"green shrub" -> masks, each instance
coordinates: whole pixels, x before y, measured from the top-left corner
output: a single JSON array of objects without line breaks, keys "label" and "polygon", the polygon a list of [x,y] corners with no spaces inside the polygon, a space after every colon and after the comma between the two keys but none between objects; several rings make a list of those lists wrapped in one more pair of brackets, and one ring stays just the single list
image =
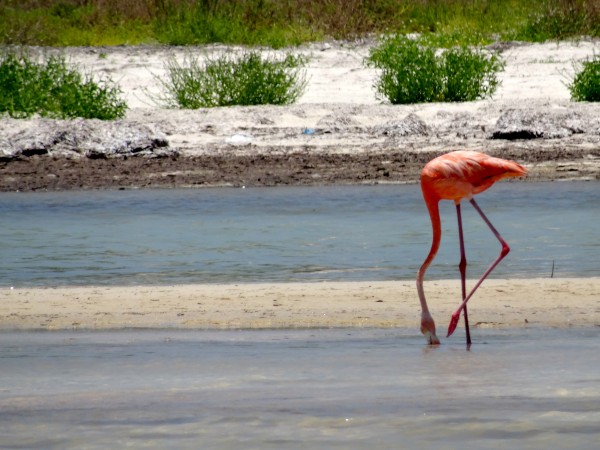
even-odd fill
[{"label": "green shrub", "polygon": [[167,79],[157,78],[164,92],[156,100],[167,107],[195,109],[205,107],[272,104],[281,105],[293,103],[301,96],[306,86],[305,72],[299,69],[306,63],[305,57],[288,54],[283,58],[269,57],[263,58],[259,51],[247,51],[238,56],[226,53],[213,57],[207,57],[203,63],[196,57],[188,56],[183,67],[173,58],[166,62]]},{"label": "green shrub", "polygon": [[380,45],[372,48],[366,64],[380,69],[380,75],[374,84],[378,99],[389,100],[393,104],[404,104],[442,101],[455,102],[476,100],[492,96],[499,83],[496,75],[505,66],[496,54],[487,55],[481,48],[471,49],[465,46],[454,47],[437,55],[435,47],[423,39],[419,40],[411,39],[403,35],[384,39]]},{"label": "green shrub", "polygon": [[504,68],[504,64],[495,53],[489,56],[480,49],[472,50],[467,47],[463,46],[451,48],[443,54],[442,61],[445,84],[444,89],[443,99],[450,102],[473,101],[492,96],[499,84],[496,74]]},{"label": "green shrub", "polygon": [[22,52],[6,51],[0,58],[0,113],[7,113],[14,118],[26,118],[36,114],[47,117],[68,118],[78,117],[108,120],[123,117],[127,107],[124,101],[119,99],[120,89],[109,79],[104,79],[97,82],[89,75],[83,75],[73,68],[69,68],[63,56],[48,56],[42,64],[34,60],[27,54]]},{"label": "green shrub", "polygon": [[568,87],[571,93],[571,99],[575,101],[585,101],[596,102],[600,101],[600,56],[596,55],[593,59],[589,59],[582,63],[582,68],[575,76],[572,82]]},{"label": "green shrub", "polygon": [[403,104],[442,101],[441,97],[443,85],[442,68],[432,46],[424,46],[418,41],[402,36],[386,38],[380,46],[372,48],[367,63],[381,70],[380,77],[374,84],[379,99],[387,98],[392,104]]}]

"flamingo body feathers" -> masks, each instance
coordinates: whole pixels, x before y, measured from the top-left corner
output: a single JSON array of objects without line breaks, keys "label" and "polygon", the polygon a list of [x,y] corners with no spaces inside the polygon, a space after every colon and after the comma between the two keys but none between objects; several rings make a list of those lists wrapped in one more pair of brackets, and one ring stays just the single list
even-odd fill
[{"label": "flamingo body feathers", "polygon": [[515,162],[494,157],[476,151],[455,151],[440,156],[430,161],[423,169],[421,175],[421,185],[427,201],[452,200],[459,203],[464,198],[469,199],[491,187],[497,181],[504,178],[524,176],[527,172],[525,168]]}]

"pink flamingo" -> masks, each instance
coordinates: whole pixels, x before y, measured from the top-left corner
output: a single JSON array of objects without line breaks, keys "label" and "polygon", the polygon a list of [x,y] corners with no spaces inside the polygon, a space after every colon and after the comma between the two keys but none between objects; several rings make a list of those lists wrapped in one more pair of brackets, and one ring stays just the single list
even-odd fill
[{"label": "pink flamingo", "polygon": [[[528,172],[524,167],[512,161],[505,160],[474,151],[454,151],[435,158],[425,165],[421,174],[421,188],[431,219],[433,236],[430,252],[417,273],[417,288],[421,306],[421,331],[425,336],[429,344],[439,344],[440,342],[436,334],[434,321],[429,311],[423,289],[423,279],[426,271],[438,252],[442,234],[439,207],[439,200],[451,200],[455,202],[457,214],[461,257],[459,267],[461,276],[462,302],[457,310],[452,316],[447,335],[448,338],[455,330],[462,310],[464,314],[467,345],[471,344],[466,305],[477,289],[496,266],[509,253],[510,248],[482,211],[472,196],[489,189],[496,181],[505,178],[525,176]],[[466,265],[460,203],[464,199],[468,199],[502,245],[501,251],[467,296],[465,287]]]}]

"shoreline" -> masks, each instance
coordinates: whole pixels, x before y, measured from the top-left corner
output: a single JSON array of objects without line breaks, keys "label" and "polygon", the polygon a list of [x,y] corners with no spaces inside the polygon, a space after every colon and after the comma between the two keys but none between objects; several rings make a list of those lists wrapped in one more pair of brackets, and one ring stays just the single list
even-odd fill
[{"label": "shoreline", "polygon": [[[0,192],[66,191],[71,190],[121,189],[253,187],[340,185],[365,185],[418,183],[421,169],[429,161],[446,150],[419,151],[405,150],[370,151],[358,151],[351,153],[316,153],[309,150],[284,154],[271,153],[239,154],[223,152],[213,155],[187,156],[183,155],[160,158],[150,158],[142,156],[108,159],[68,159],[49,156],[33,156],[0,163]],[[517,144],[510,148],[496,150],[474,146],[451,146],[446,151],[460,149],[482,150],[491,155],[519,162],[529,170],[527,181],[600,181],[600,142],[596,148],[565,150],[560,142],[554,142],[554,148],[533,150],[520,149]]]},{"label": "shoreline", "polygon": [[[30,288],[4,289],[0,290],[0,332],[57,330],[182,329],[206,330],[225,329],[332,328],[413,328],[419,333],[420,310],[414,281],[378,281],[374,282],[330,282],[159,286]],[[472,328],[567,327],[600,327],[600,277],[589,278],[515,279],[506,280],[498,279],[486,280],[470,303],[469,314]],[[425,282],[425,292],[440,335],[443,335],[451,314],[459,304],[460,284],[459,280],[434,280]]]}]

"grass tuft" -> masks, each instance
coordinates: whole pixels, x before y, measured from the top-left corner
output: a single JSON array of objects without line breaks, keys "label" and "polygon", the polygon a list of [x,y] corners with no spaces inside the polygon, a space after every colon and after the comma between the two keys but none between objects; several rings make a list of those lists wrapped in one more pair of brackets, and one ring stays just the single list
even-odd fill
[{"label": "grass tuft", "polygon": [[443,100],[450,102],[474,101],[480,99],[491,97],[496,90],[499,84],[497,73],[503,70],[505,65],[498,55],[485,53],[481,48],[472,49],[465,46],[451,48],[443,53],[441,57],[443,70],[444,83]]},{"label": "grass tuft", "polygon": [[239,55],[225,53],[202,60],[193,56],[186,57],[183,66],[173,58],[166,62],[167,78],[157,77],[163,93],[156,99],[158,103],[171,108],[181,108],[194,109],[208,107],[240,105],[259,105],[266,104],[283,105],[295,102],[303,93],[307,83],[304,71],[300,69],[306,64],[305,57],[288,54],[282,58],[263,56],[257,51],[246,51]]},{"label": "grass tuft", "polygon": [[600,56],[596,55],[596,56],[583,62],[581,70],[577,72],[572,82],[568,86],[569,90],[571,93],[571,99],[575,101],[581,101],[596,102],[600,101]]},{"label": "grass tuft", "polygon": [[95,81],[91,75],[83,75],[74,68],[68,66],[63,56],[49,56],[42,62],[35,61],[26,52],[6,51],[0,58],[0,113],[6,113],[15,118],[26,118],[36,114],[44,117],[63,118],[72,118],[77,117],[107,120],[123,117],[127,108],[126,103],[119,98],[120,90],[109,78]]},{"label": "grass tuft", "polygon": [[372,48],[365,64],[380,69],[380,75],[374,84],[378,99],[389,101],[393,104],[405,104],[444,101],[449,102],[472,101],[492,96],[499,84],[496,74],[504,68],[504,64],[496,54],[487,54],[480,48],[472,49],[466,46],[457,46],[444,51],[438,55],[435,47],[425,39],[414,39],[404,36],[395,36],[382,39],[380,45]]},{"label": "grass tuft", "polygon": [[409,38],[405,36],[397,36],[384,39],[380,45],[371,49],[367,64],[381,70],[380,76],[375,82],[374,86],[378,99],[387,99],[393,104],[404,104],[442,101],[443,80],[442,68],[436,55],[434,46],[423,45],[418,40]]}]

